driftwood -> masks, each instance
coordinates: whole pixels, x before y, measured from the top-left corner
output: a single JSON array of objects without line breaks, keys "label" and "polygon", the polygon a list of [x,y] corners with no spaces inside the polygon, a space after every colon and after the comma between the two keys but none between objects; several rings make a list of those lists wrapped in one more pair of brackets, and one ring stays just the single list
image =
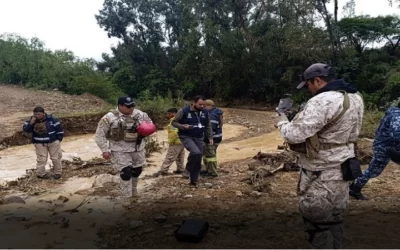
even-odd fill
[{"label": "driftwood", "polygon": [[252,158],[252,162],[249,165],[249,170],[253,171],[250,176],[241,180],[243,182],[247,182],[252,184],[255,186],[260,187],[264,186],[265,182],[264,181],[264,177],[274,176],[278,171],[299,171],[299,167],[296,162],[296,157],[292,154],[286,152],[272,153],[267,153],[259,152]]},{"label": "driftwood", "polygon": [[284,163],[283,163],[277,168],[272,170],[262,167],[259,168],[255,170],[251,176],[251,183],[255,186],[256,186],[260,187],[264,185],[264,177],[271,176],[275,174],[277,172],[284,169]]},{"label": "driftwood", "polygon": [[73,156],[72,161],[64,160],[62,161],[67,165],[72,166],[72,170],[75,170],[82,169],[94,166],[109,165],[111,165],[112,164],[108,161],[103,160],[105,159],[99,158],[93,158],[92,160],[88,161],[84,161],[79,157],[74,157]]}]

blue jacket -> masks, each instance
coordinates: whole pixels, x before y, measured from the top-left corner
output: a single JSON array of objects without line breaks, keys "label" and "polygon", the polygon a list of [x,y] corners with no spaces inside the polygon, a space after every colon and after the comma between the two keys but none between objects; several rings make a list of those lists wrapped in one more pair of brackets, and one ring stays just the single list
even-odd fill
[{"label": "blue jacket", "polygon": [[47,143],[51,143],[57,140],[61,141],[63,140],[64,132],[61,124],[59,120],[51,115],[45,114],[46,118],[45,117],[46,121],[47,133],[40,135],[34,132],[34,125],[31,125],[29,120],[26,121],[23,126],[23,131],[27,133],[32,133],[32,143],[36,144]]},{"label": "blue jacket", "polygon": [[[213,132],[213,139],[214,143],[220,143],[222,140],[222,134],[221,121],[220,116],[223,115],[223,111],[222,110],[217,108],[212,108],[214,109],[209,110],[209,114],[212,128]],[[205,142],[208,143],[208,139],[206,138],[205,137]]]},{"label": "blue jacket", "polygon": [[398,151],[400,148],[400,108],[396,107],[390,107],[385,113],[384,117],[382,118],[378,127],[375,132],[374,145],[374,151],[379,150],[384,151],[388,148],[396,148]]},{"label": "blue jacket", "polygon": [[[186,124],[196,126],[195,128],[187,130],[179,130],[178,133],[179,136],[185,136],[199,138],[203,138],[205,133],[209,117],[209,116],[208,112],[204,110],[197,113],[198,112],[192,111],[190,110],[190,106],[186,106],[188,107],[183,108],[183,116],[180,122],[183,124]],[[202,124],[202,128],[198,128],[198,124]]]}]

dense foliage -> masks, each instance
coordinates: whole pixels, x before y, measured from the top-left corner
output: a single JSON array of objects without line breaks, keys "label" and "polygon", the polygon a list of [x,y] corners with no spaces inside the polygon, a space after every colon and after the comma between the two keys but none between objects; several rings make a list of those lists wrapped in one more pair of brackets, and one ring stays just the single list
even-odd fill
[{"label": "dense foliage", "polygon": [[[298,80],[298,74],[313,62],[327,62],[335,65],[340,76],[353,83],[363,92],[370,107],[381,105],[398,96],[399,76],[400,69],[399,62],[399,39],[393,41],[392,37],[400,34],[400,19],[395,16],[370,17],[354,15],[355,2],[349,0],[343,10],[337,9],[338,1],[320,0],[207,0],[203,1],[187,0],[105,0],[103,8],[96,17],[100,26],[106,30],[110,37],[121,38],[120,44],[114,48],[112,55],[103,55],[104,61],[98,64],[100,71],[112,73],[112,81],[129,94],[137,96],[146,89],[153,95],[165,95],[169,90],[174,91],[179,90],[187,96],[198,93],[230,101],[239,99],[276,102],[284,92],[298,93],[294,88]],[[328,11],[327,4],[334,4],[334,14]],[[345,18],[338,20],[338,11],[343,11]],[[372,49],[373,43],[381,43]],[[305,98],[299,94],[298,99]]]},{"label": "dense foliage", "polygon": [[45,48],[43,42],[36,38],[33,38],[29,40],[13,34],[3,34],[0,38],[0,83],[16,84],[28,87],[40,89],[52,89],[56,88],[69,94],[81,94],[88,92],[100,97],[108,101],[115,103],[116,98],[121,92],[117,86],[111,83],[110,78],[107,74],[96,70],[96,61],[89,59],[80,59],[74,56],[72,52],[66,50],[53,52]]},{"label": "dense foliage", "polygon": [[[48,51],[37,37],[29,40],[13,35],[0,36],[0,81],[37,88],[57,88],[69,94],[91,93],[115,103],[115,97],[123,92],[137,98],[142,96],[151,97],[155,100],[160,96],[187,97],[200,94],[230,102],[239,100],[276,103],[283,93],[292,92],[297,102],[307,98],[307,93],[294,90],[299,80],[298,75],[310,64],[316,62],[326,62],[335,66],[340,77],[356,85],[363,94],[369,108],[379,107],[397,98],[400,93],[400,18],[396,16],[354,16],[355,0],[348,0],[343,10],[338,9],[338,0],[200,0],[104,0],[103,7],[96,16],[98,23],[110,36],[120,38],[120,43],[112,49],[112,54],[103,54],[103,60],[99,62],[89,59],[80,59],[68,51]],[[400,4],[398,0],[386,1],[382,4]],[[335,6],[332,14],[328,10],[328,4]],[[342,13],[344,18],[338,20],[338,13]]]}]

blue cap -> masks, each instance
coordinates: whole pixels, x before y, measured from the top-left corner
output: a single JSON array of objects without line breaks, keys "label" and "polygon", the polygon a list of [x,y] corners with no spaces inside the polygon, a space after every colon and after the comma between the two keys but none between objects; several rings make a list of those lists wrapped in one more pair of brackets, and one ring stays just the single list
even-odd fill
[{"label": "blue cap", "polygon": [[135,105],[135,103],[133,99],[133,98],[126,96],[124,97],[119,97],[118,101],[118,105],[125,105],[129,106],[131,105]]}]

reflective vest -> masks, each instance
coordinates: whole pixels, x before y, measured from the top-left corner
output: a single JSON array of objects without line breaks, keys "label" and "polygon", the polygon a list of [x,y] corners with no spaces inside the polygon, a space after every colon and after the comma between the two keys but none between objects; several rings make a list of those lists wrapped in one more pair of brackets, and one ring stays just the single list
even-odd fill
[{"label": "reflective vest", "polygon": [[168,133],[168,141],[170,145],[173,145],[182,144],[182,143],[179,138],[178,133],[178,129],[172,126],[172,122],[174,118],[171,118],[169,123],[167,127]]},{"label": "reflective vest", "polygon": [[[203,110],[199,112],[190,110],[190,106],[186,106],[188,107],[183,108],[183,114],[182,118],[179,122],[182,124],[186,124],[190,125],[195,126],[194,128],[185,130],[179,130],[178,135],[181,136],[185,136],[199,138],[203,138],[206,130],[206,128],[208,121],[209,115],[208,117],[208,112]],[[198,127],[199,124],[201,124],[201,128]]]},{"label": "reflective vest", "polygon": [[[212,110],[209,110],[210,120],[213,132],[213,139],[214,143],[220,143],[222,140],[222,132],[220,116],[223,114],[223,111],[217,108],[213,108]],[[206,137],[205,141],[208,142],[208,140]]]}]

